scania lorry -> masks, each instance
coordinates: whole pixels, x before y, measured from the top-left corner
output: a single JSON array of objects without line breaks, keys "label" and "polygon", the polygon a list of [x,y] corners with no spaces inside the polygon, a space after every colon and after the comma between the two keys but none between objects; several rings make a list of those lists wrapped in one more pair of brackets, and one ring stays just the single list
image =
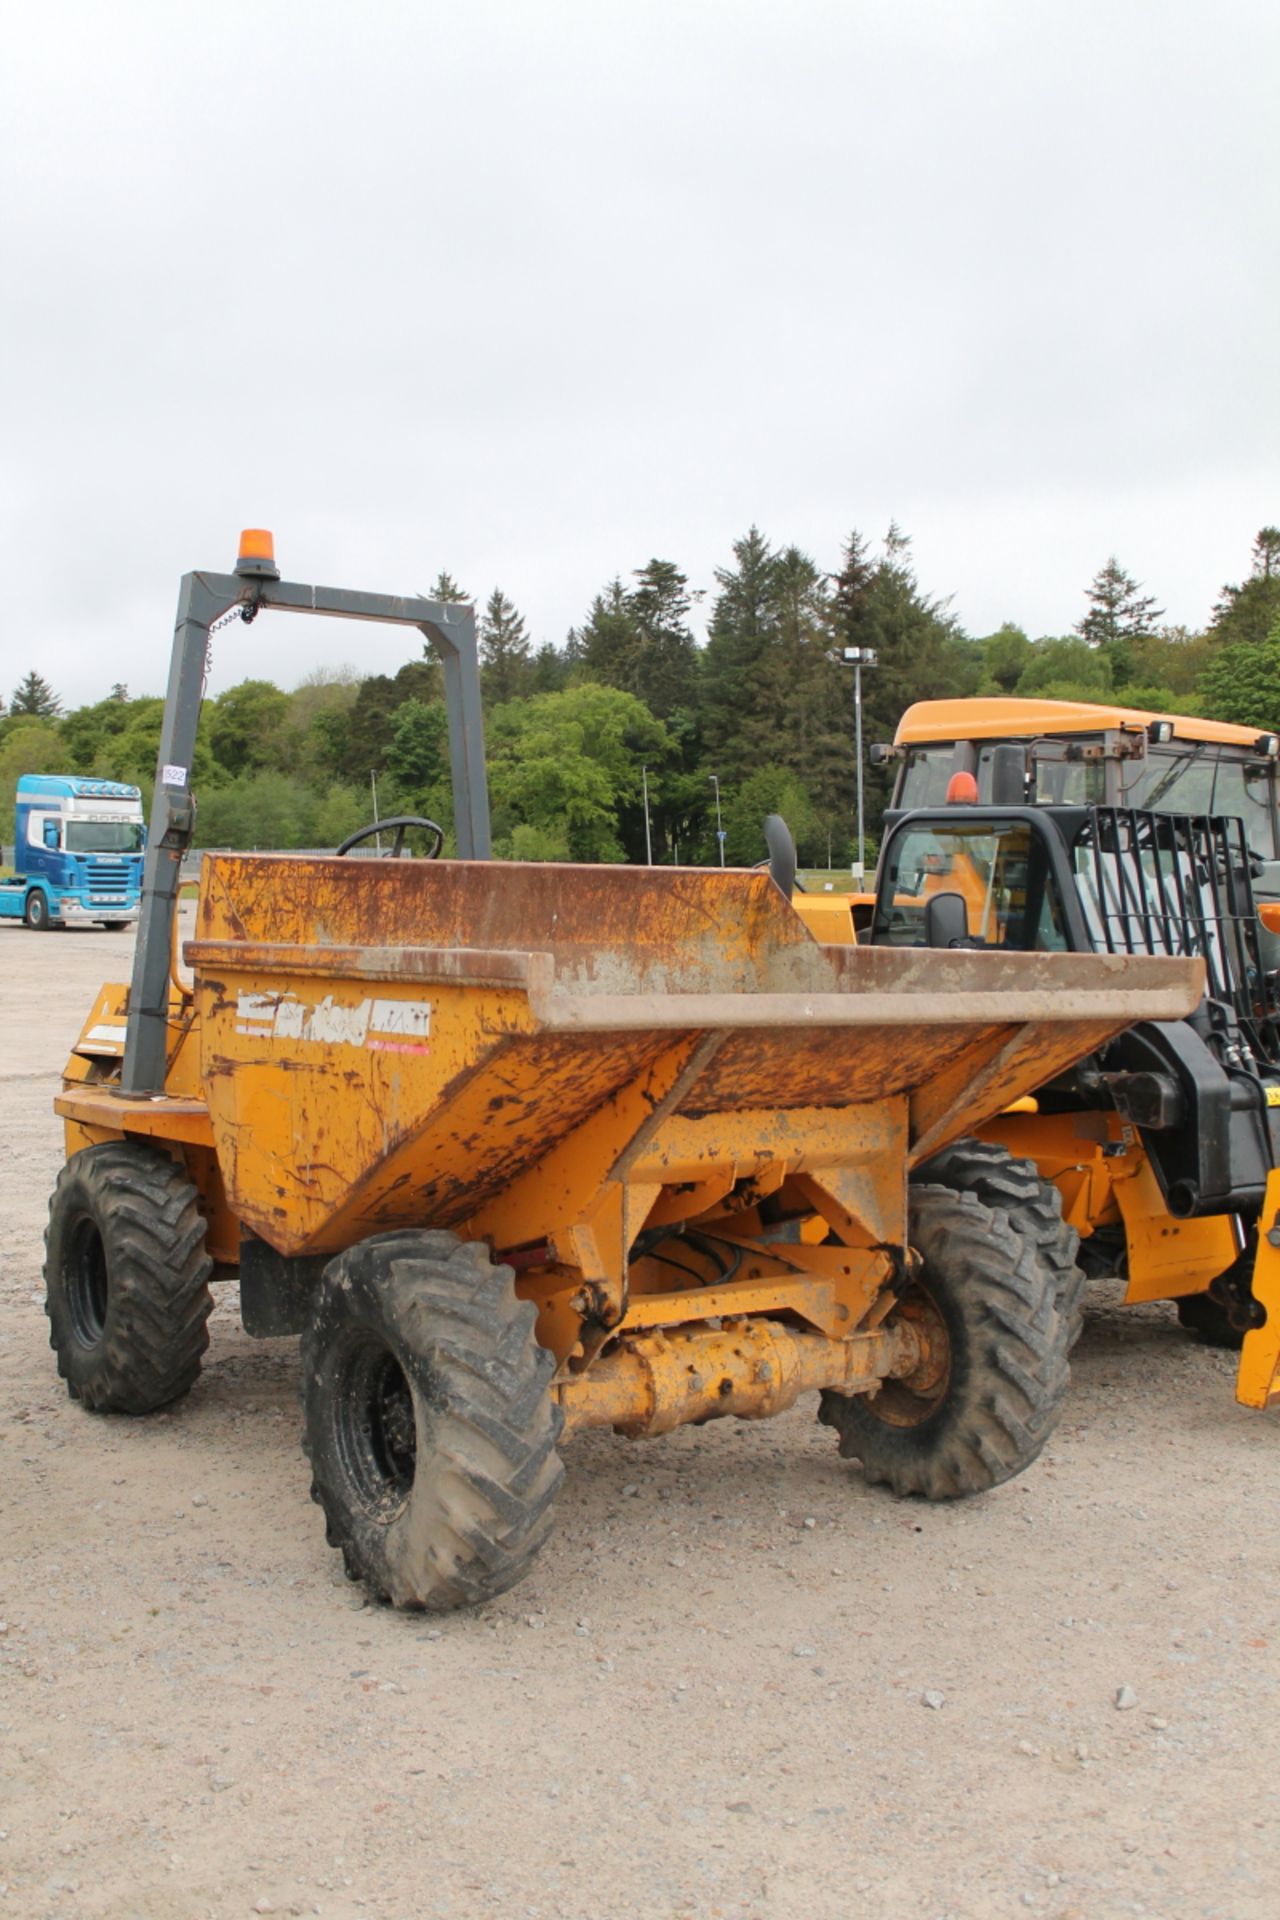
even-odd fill
[{"label": "scania lorry", "polygon": [[141,793],[136,786],[81,775],[22,775],[17,784],[14,857],[16,875],[0,881],[0,918],[18,919],[34,930],[96,921],[110,930],[122,929],[138,918],[145,840]]}]

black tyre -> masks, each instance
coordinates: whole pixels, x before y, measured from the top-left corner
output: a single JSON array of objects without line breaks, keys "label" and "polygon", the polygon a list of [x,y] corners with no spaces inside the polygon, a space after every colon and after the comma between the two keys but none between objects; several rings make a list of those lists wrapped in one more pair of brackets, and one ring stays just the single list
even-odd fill
[{"label": "black tyre", "polygon": [[486,1248],[444,1232],[406,1231],[365,1240],[329,1263],[302,1346],[303,1439],[313,1472],[312,1496],[325,1511],[329,1543],[343,1551],[347,1571],[374,1595],[401,1607],[440,1610],[481,1603],[522,1578],[551,1531],[551,1506],[564,1472],[555,1447],[564,1419],[550,1394],[555,1357],[534,1338],[535,1306],[516,1298],[511,1268],[493,1265]]},{"label": "black tyre", "polygon": [[30,930],[37,931],[48,930],[52,924],[47,898],[39,888],[33,888],[26,897],[24,913],[25,923]]},{"label": "black tyre", "polygon": [[1019,1473],[1037,1457],[1055,1425],[1069,1380],[1067,1327],[1056,1309],[1054,1278],[1002,1212],[986,1208],[974,1195],[922,1184],[910,1191],[910,1243],[923,1262],[916,1279],[903,1294],[896,1312],[922,1322],[937,1358],[923,1378],[885,1382],[874,1396],[823,1392],[819,1417],[839,1434],[841,1454],[859,1459],[869,1482],[888,1484],[896,1493],[938,1500],[980,1493]]},{"label": "black tyre", "polygon": [[88,1147],[64,1164],[51,1197],[46,1242],[45,1277],[51,1344],[70,1395],[92,1411],[145,1415],[185,1395],[197,1378],[208,1341],[206,1322],[212,1305],[208,1282],[214,1266],[207,1254],[198,1192],[175,1161],[153,1149],[123,1141]]},{"label": "black tyre", "polygon": [[131,923],[124,921],[103,921],[101,924],[104,931],[111,932],[118,932],[124,930]]},{"label": "black tyre", "polygon": [[974,1194],[986,1207],[1004,1212],[1014,1230],[1031,1243],[1055,1277],[1058,1310],[1069,1326],[1069,1345],[1073,1349],[1082,1332],[1085,1274],[1079,1262],[1080,1237],[1062,1218],[1061,1197],[1055,1185],[1041,1177],[1033,1161],[1015,1157],[1004,1146],[967,1137],[952,1144],[920,1167],[914,1179]]}]

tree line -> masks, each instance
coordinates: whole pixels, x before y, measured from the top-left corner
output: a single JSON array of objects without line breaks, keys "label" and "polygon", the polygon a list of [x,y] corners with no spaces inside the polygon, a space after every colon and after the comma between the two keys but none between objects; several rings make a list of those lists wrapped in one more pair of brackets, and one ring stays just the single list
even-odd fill
[{"label": "tree line", "polygon": [[[1034,638],[1012,620],[986,636],[966,635],[949,602],[921,587],[906,535],[893,525],[877,548],[853,531],[831,572],[799,546],[777,546],[752,526],[716,573],[702,643],[692,629],[697,595],[676,563],[658,558],[604,586],[561,646],[532,644],[523,615],[500,587],[490,593],[477,618],[495,852],[506,858],[644,862],[712,863],[717,857],[717,801],[727,863],[750,864],[762,856],[761,820],[774,809],[790,820],[805,865],[846,865],[853,853],[854,768],[851,673],[840,658],[845,647],[872,648],[878,664],[863,676],[864,742],[890,739],[905,707],[923,698],[1010,695],[1114,702],[1280,730],[1280,528],[1259,531],[1244,579],[1224,586],[1202,630],[1164,624],[1163,608],[1113,557],[1097,571],[1071,632]],[[334,845],[378,812],[421,812],[452,827],[442,669],[428,650],[391,675],[317,671],[291,691],[251,678],[204,703],[195,758],[198,845],[252,848]],[[150,800],[164,701],[114,684],[103,700],[68,711],[36,669],[0,705],[0,839],[12,841],[14,783],[22,772],[77,772],[137,782]],[[866,770],[867,824],[874,835],[890,786],[887,772]],[[443,572],[431,597],[458,602],[471,597]]]}]

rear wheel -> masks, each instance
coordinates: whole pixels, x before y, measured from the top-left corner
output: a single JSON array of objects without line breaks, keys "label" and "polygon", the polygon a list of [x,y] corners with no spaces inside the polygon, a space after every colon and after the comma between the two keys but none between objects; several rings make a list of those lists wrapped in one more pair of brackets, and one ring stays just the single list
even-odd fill
[{"label": "rear wheel", "polygon": [[1051,1182],[1042,1179],[1033,1161],[1015,1157],[1001,1145],[968,1137],[952,1144],[918,1169],[917,1180],[974,1194],[985,1206],[1005,1213],[1013,1230],[1029,1243],[1054,1275],[1059,1315],[1068,1322],[1070,1347],[1074,1347],[1082,1330],[1085,1275],[1079,1263],[1080,1235],[1063,1221],[1059,1191]]},{"label": "rear wheel", "polygon": [[205,1249],[205,1229],[197,1191],[174,1160],[155,1150],[123,1141],[86,1148],[64,1164],[51,1198],[45,1262],[46,1308],[50,1321],[50,1342],[71,1396],[93,1411],[146,1414],[183,1396],[195,1382],[208,1341],[206,1322],[212,1305],[208,1282],[214,1266]]},{"label": "rear wheel", "polygon": [[49,930],[52,922],[47,898],[41,890],[34,888],[27,896],[25,904],[24,919],[28,928],[35,931]]},{"label": "rear wheel", "polygon": [[922,1184],[910,1190],[910,1244],[922,1261],[916,1277],[900,1299],[897,1313],[920,1324],[929,1358],[909,1379],[884,1382],[875,1396],[823,1392],[819,1418],[837,1430],[842,1455],[859,1459],[869,1482],[888,1484],[895,1492],[939,1500],[982,1492],[1018,1474],[1038,1456],[1056,1423],[1069,1379],[1067,1326],[1057,1311],[1054,1277],[1001,1213],[987,1208],[973,1194]]},{"label": "rear wheel", "polygon": [[365,1240],[328,1264],[302,1347],[304,1442],[313,1472],[312,1496],[325,1510],[329,1543],[342,1550],[348,1573],[397,1606],[441,1610],[487,1601],[522,1578],[551,1531],[551,1506],[564,1471],[555,1448],[563,1419],[549,1392],[556,1361],[534,1338],[535,1308],[515,1296],[511,1268],[493,1265],[485,1247],[442,1232],[405,1231]]}]

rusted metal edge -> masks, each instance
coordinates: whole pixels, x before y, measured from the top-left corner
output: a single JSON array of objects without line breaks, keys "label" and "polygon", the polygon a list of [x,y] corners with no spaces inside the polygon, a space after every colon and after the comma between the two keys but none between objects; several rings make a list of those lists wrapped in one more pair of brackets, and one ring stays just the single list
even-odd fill
[{"label": "rusted metal edge", "polygon": [[1142,1020],[1181,1020],[1199,1004],[1201,989],[1198,977],[1188,985],[1171,983],[1159,992],[1102,985],[1092,990],[1030,990],[885,993],[881,992],[824,994],[771,993],[602,995],[530,991],[530,1008],[539,1024],[551,1031],[605,1031],[647,1027],[656,1030],[674,1030],[868,1026],[942,1026],[1041,1022],[1115,1022],[1118,1028]]},{"label": "rusted metal edge", "polygon": [[334,981],[343,977],[380,981],[412,980],[419,983],[503,987],[532,990],[552,981],[552,962],[549,954],[501,949],[335,945],[195,940],[184,943],[184,961],[198,971],[266,973],[291,976],[318,975]]}]

